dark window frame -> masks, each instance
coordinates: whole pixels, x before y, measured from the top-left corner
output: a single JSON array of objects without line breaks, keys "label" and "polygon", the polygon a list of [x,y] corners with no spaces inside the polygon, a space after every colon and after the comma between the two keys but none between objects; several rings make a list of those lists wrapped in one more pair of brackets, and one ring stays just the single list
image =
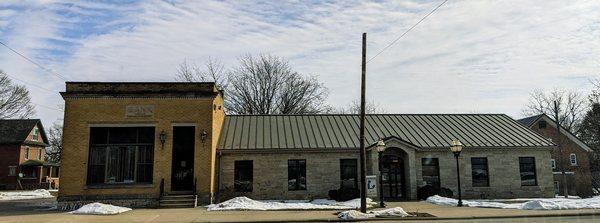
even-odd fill
[{"label": "dark window frame", "polygon": [[[489,187],[490,185],[490,180],[489,165],[487,157],[471,157],[471,164],[472,174],[471,172],[472,178],[472,186],[475,187]],[[485,173],[485,181],[481,181],[478,179],[476,179],[476,175],[475,170],[483,170]],[[480,163],[475,160],[481,160],[485,162],[480,162],[483,164],[479,164]],[[477,169],[474,167],[478,167]]]},{"label": "dark window frame", "polygon": [[[421,177],[424,183],[428,183],[426,184],[429,185],[429,180],[426,180],[425,177],[434,177],[437,179],[437,183],[434,184],[436,185],[430,185],[435,188],[441,188],[441,180],[440,171],[439,158],[437,157],[423,157],[421,160]],[[425,169],[424,167],[435,167],[435,171],[437,175],[425,175],[424,173]],[[427,162],[428,159],[432,160],[430,161],[432,162]],[[436,164],[434,165],[430,165],[434,163]]]},{"label": "dark window frame", "polygon": [[[358,187],[358,160],[354,158],[350,159],[340,159],[340,186],[346,188],[353,188],[357,189]],[[351,187],[346,187],[348,186],[344,184],[345,181],[352,180],[353,178],[353,182]],[[353,168],[353,173],[348,174],[345,170],[347,168]]]},{"label": "dark window frame", "polygon": [[[155,127],[145,126],[132,126],[134,127],[89,127],[89,147],[86,185],[111,185],[134,184],[153,184],[154,156]],[[125,131],[126,128],[130,128],[130,131],[135,131],[135,142],[111,142],[110,134],[111,130],[118,132]],[[121,141],[125,139],[115,138]],[[113,180],[108,176],[112,176]]]},{"label": "dark window frame", "polygon": [[30,156],[30,148],[29,146],[25,146],[24,157],[25,160],[29,160]]},{"label": "dark window frame", "polygon": [[[535,157],[519,157],[519,169],[521,184],[521,186],[538,186],[537,173],[536,166]],[[528,173],[526,172],[531,172],[533,173],[533,177],[534,179],[533,184],[526,182],[531,182],[523,177],[525,177],[524,173]],[[531,171],[529,171],[525,168],[531,169]]]},{"label": "dark window frame", "polygon": [[[306,171],[306,159],[291,159],[289,160],[288,161],[288,191],[296,191],[307,190]],[[293,183],[289,183],[293,180],[294,180]]]},{"label": "dark window frame", "polygon": [[547,126],[547,122],[544,120],[542,120],[538,122],[538,129],[545,129]]},{"label": "dark window frame", "polygon": [[[253,160],[235,160],[234,163],[234,191],[237,192],[252,192],[253,190]],[[244,181],[249,181],[249,183],[243,184],[241,183]],[[248,171],[250,172],[245,172]]]}]

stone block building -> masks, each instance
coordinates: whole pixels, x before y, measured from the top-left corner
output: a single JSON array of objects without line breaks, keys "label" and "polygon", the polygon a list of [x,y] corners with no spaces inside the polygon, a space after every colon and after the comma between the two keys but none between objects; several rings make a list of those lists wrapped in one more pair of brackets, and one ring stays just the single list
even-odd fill
[{"label": "stone block building", "polygon": [[[212,83],[165,83],[67,82],[66,91],[61,93],[65,101],[65,108],[61,184],[58,200],[60,209],[69,209],[85,203],[97,201],[119,205],[153,207],[170,204],[169,197],[192,195],[204,204],[235,196],[246,196],[256,199],[306,199],[327,198],[330,190],[342,188],[359,188],[358,175],[359,164],[358,115],[225,115],[223,107],[223,93]],[[386,199],[401,200],[417,199],[417,190],[425,185],[457,191],[455,161],[449,147],[452,140],[461,140],[465,146],[460,157],[460,177],[465,198],[479,198],[550,197],[554,195],[550,157],[555,144],[503,114],[445,114],[417,115],[387,114],[366,116],[366,140],[368,147],[367,174],[383,177],[383,193]],[[380,170],[378,155],[373,146],[382,138],[389,148],[384,152]]]},{"label": "stone block building", "polygon": [[[367,115],[366,139],[369,145],[367,175],[383,175],[383,189],[385,198],[389,200],[417,200],[417,189],[426,185],[447,188],[457,193],[455,159],[449,148],[453,139],[460,139],[465,145],[459,160],[463,194],[467,198],[553,197],[554,193],[550,157],[554,144],[505,115],[499,114],[427,114],[409,115],[383,114],[379,115]],[[326,198],[329,191],[345,186],[358,187],[358,115],[319,115],[231,115],[226,117],[218,146],[219,174],[219,190],[223,196],[246,196],[257,199],[303,199]],[[378,169],[379,163],[378,154],[373,148],[377,139],[384,139],[387,147],[382,160],[382,171]],[[303,164],[298,169],[297,160]]]},{"label": "stone block building", "polygon": [[575,195],[582,197],[589,197],[593,195],[592,190],[592,177],[590,167],[590,155],[594,152],[591,148],[583,142],[572,133],[561,126],[560,136],[558,136],[557,127],[554,120],[545,114],[541,114],[517,120],[524,125],[556,143],[561,143],[561,149],[556,148],[552,152],[551,160],[550,160],[553,173],[553,181],[556,195],[564,196],[564,177],[566,178],[567,188],[569,196]]}]

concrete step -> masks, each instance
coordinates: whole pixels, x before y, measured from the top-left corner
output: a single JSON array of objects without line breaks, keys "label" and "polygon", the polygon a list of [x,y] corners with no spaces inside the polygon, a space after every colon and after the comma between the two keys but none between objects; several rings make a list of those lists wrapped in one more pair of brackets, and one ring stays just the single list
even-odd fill
[{"label": "concrete step", "polygon": [[180,203],[185,204],[189,203],[194,204],[195,200],[196,199],[188,199],[186,200],[160,200],[159,203],[161,204],[165,203],[163,204],[175,204]]},{"label": "concrete step", "polygon": [[186,203],[182,204],[178,203],[174,204],[165,204],[161,203],[159,206],[159,208],[193,208],[195,207],[193,203],[187,204]]},{"label": "concrete step", "polygon": [[191,195],[188,194],[184,195],[166,195],[162,197],[159,201],[159,207],[162,208],[194,208],[196,203],[196,195]]},{"label": "concrete step", "polygon": [[164,198],[169,198],[186,199],[194,199],[195,197],[195,195],[165,195],[161,197]]}]

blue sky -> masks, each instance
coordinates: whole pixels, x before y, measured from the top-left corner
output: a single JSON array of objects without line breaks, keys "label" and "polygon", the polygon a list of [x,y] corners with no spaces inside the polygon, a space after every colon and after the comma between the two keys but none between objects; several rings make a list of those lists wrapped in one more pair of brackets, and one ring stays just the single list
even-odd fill
[{"label": "blue sky", "polygon": [[[151,1],[18,1],[0,1],[0,40],[71,81],[173,81],[176,66],[184,61],[202,64],[210,57],[220,60],[227,66],[235,65],[238,56],[244,54],[270,53],[288,58],[295,69],[304,74],[317,76],[330,90],[329,105],[342,106],[359,97],[361,32],[368,32],[368,54],[370,58],[442,1]],[[505,113],[518,118],[531,89],[576,89],[585,94],[592,87],[588,79],[599,77],[600,67],[600,1],[521,1],[451,0],[431,17],[386,51],[368,64],[368,96],[390,113]],[[50,90],[44,90],[28,85],[35,103],[58,108],[64,103],[57,93],[65,88],[63,80],[36,67],[4,48],[0,48],[0,69],[13,76]],[[37,106],[37,116],[49,124],[63,117],[60,111]]]}]

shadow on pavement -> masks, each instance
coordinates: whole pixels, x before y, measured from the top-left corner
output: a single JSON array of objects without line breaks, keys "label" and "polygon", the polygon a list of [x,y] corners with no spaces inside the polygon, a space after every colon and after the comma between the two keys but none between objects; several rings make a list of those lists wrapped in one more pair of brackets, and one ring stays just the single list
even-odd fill
[{"label": "shadow on pavement", "polygon": [[55,213],[59,213],[56,209],[56,205],[57,203],[56,198],[46,198],[42,199],[17,200],[11,201],[0,201],[0,216],[6,216],[29,215],[34,214]]}]

